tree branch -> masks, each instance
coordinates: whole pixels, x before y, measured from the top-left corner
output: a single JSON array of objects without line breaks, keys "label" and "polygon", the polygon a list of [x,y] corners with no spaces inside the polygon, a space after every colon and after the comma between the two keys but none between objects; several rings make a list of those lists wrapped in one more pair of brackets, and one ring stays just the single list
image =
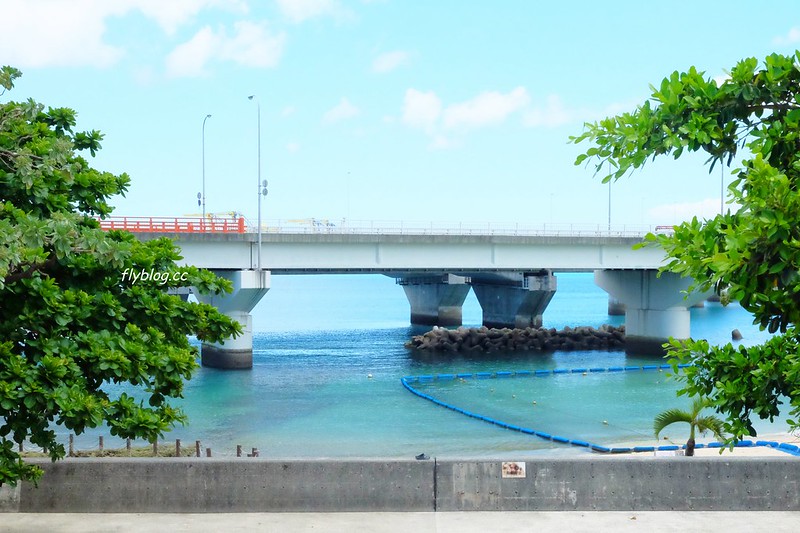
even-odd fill
[{"label": "tree branch", "polygon": [[35,272],[44,272],[53,268],[57,265],[57,260],[54,256],[41,263],[32,263],[26,270],[7,275],[4,279],[4,284],[10,284],[20,280],[32,277]]},{"label": "tree branch", "polygon": [[800,105],[790,103],[786,102],[787,103],[765,103],[748,107],[748,109],[753,110],[779,110],[788,111],[798,109],[800,109]]}]

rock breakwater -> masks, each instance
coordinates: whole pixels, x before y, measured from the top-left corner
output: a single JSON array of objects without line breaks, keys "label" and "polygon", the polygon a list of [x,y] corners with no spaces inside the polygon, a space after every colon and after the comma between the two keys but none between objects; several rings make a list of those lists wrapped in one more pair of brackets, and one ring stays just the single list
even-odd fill
[{"label": "rock breakwater", "polygon": [[436,327],[422,335],[415,336],[404,345],[408,348],[414,350],[442,352],[483,352],[527,350],[532,351],[614,350],[623,349],[625,342],[625,326],[604,325],[599,328],[581,326],[573,328],[567,327],[561,330],[540,328],[505,328],[499,329],[483,327],[477,328],[460,327],[456,329]]}]

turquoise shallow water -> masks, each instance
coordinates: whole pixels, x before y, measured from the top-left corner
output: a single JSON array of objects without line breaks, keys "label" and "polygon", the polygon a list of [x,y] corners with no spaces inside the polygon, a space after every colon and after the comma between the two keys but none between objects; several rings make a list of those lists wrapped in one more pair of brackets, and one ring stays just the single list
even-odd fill
[{"label": "turquoise shallow water", "polygon": [[[402,289],[389,278],[377,275],[337,276],[272,276],[272,288],[254,312],[254,366],[252,371],[224,371],[202,368],[187,385],[185,399],[180,401],[191,422],[166,436],[192,445],[198,438],[217,455],[232,455],[238,443],[246,449],[258,448],[264,457],[409,457],[423,452],[433,456],[471,456],[587,453],[473,420],[416,397],[403,388],[399,378],[409,375],[653,364],[654,359],[626,357],[622,352],[505,353],[444,359],[410,353],[402,344],[412,336],[428,329],[408,326],[409,307]],[[665,408],[688,405],[688,400],[674,396],[678,385],[663,372],[640,372],[619,374],[571,375],[537,378],[426,385],[426,392],[468,409],[554,434],[609,444],[632,442],[655,444],[650,429],[654,415]],[[620,324],[623,318],[607,316],[607,297],[587,274],[558,274],[558,291],[544,316],[545,327]],[[709,304],[703,309],[692,309],[692,336],[727,343],[733,328],[741,329],[747,344],[768,338],[740,307]],[[464,325],[480,326],[480,309],[472,294],[464,305]],[[78,448],[96,447],[97,432],[76,439]],[[761,433],[785,431],[784,423],[758,426]],[[677,443],[685,440],[686,436],[678,430],[668,436]]]}]

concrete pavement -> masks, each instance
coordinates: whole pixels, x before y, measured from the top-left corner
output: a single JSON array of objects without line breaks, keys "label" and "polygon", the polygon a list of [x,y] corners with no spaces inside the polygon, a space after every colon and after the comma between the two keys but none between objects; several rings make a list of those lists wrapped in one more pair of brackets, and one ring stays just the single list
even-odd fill
[{"label": "concrete pavement", "polygon": [[372,533],[448,533],[540,531],[557,531],[561,533],[610,531],[619,532],[633,531],[651,533],[665,531],[737,531],[781,533],[800,531],[800,512],[753,512],[749,511],[727,512],[702,511],[692,512],[634,512],[482,512],[292,513],[178,514],[128,514],[0,513],[0,531],[12,533],[24,532],[39,533],[43,531],[71,533],[114,532],[224,532],[257,531],[286,533],[301,532],[339,532],[368,531]]}]

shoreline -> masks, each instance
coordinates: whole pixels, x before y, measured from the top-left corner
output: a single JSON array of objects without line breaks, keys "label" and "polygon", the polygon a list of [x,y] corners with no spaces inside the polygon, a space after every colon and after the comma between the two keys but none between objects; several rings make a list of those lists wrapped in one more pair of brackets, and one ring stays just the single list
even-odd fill
[{"label": "shoreline", "polygon": [[[772,442],[800,447],[800,436],[785,432],[771,433],[748,438],[753,444],[749,446],[738,446],[731,449],[724,447],[708,447],[707,444],[718,442],[712,439],[697,439],[697,445],[703,445],[695,448],[695,457],[717,457],[724,459],[731,457],[799,457],[789,452],[772,446],[755,444],[759,442]],[[660,457],[651,451],[645,452],[633,452],[622,454],[593,454],[596,455],[627,455],[633,457]],[[648,444],[627,442],[614,445],[621,447],[648,446],[658,446],[659,444]],[[668,443],[682,447],[686,444],[680,441],[673,442],[677,439],[670,439]]]},{"label": "shoreline", "polygon": [[[508,450],[501,452],[470,453],[431,455],[426,460],[509,460],[572,459],[618,458],[680,456],[679,454],[649,451],[636,451],[613,453],[592,450],[587,448],[565,444],[549,448]],[[764,442],[793,445],[800,448],[800,436],[787,432],[761,434],[747,439],[752,445],[740,445],[732,449],[716,446],[708,448],[708,443],[718,443],[714,440],[706,438],[699,439],[695,451],[695,457],[717,457],[724,459],[731,457],[781,457],[788,458],[800,456],[774,446],[755,443]],[[275,461],[407,461],[413,457],[402,455],[383,455],[379,456],[363,455],[344,456],[334,455],[304,456],[274,455],[262,454],[259,459]],[[153,459],[157,456],[149,455],[149,446],[141,446],[136,448],[138,452],[128,456],[124,448],[106,448],[102,452],[98,450],[82,451],[73,456],[66,456],[59,461],[80,461],[86,459]],[[607,444],[608,449],[644,447],[672,446],[683,447],[686,442],[674,439],[659,442],[652,440],[621,441]],[[166,459],[200,459],[209,458],[204,455],[197,457],[185,447],[180,458],[164,451],[171,449],[163,442],[164,446],[158,446],[161,453],[158,457]],[[253,458],[249,455],[238,457],[234,454],[226,453],[218,453],[213,455],[214,459],[248,460]],[[28,452],[27,459],[35,459],[46,457],[40,452]]]}]

